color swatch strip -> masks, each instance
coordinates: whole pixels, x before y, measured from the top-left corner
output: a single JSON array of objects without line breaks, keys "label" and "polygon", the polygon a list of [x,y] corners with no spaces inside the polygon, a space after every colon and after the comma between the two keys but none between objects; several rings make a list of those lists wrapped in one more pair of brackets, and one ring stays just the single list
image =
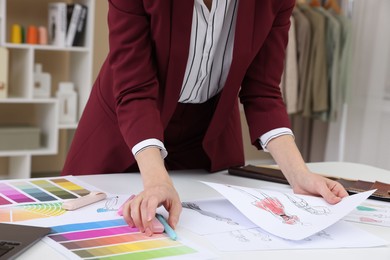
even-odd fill
[{"label": "color swatch strip", "polygon": [[76,250],[72,252],[76,254],[82,258],[94,257],[98,256],[102,257],[114,254],[121,254],[131,252],[143,251],[148,250],[154,250],[156,249],[182,245],[177,241],[175,241],[168,238],[163,239],[145,241],[141,241],[129,243],[112,245],[103,247],[91,248],[80,250]]},{"label": "color swatch strip", "polygon": [[129,260],[127,259],[136,260],[143,260],[160,258],[165,257],[170,257],[184,255],[197,253],[197,251],[190,247],[183,245],[180,246],[165,248],[144,251],[138,252],[132,252],[119,255],[111,255],[106,257],[102,257],[88,258],[89,259],[93,259],[98,260],[96,259],[118,260]]},{"label": "color swatch strip", "polygon": [[57,197],[63,199],[67,199],[78,198],[75,195],[57,186],[46,180],[34,180],[30,182],[45,190],[51,193]]},{"label": "color swatch strip", "polygon": [[8,205],[13,203],[9,201],[1,196],[0,197],[0,205]]},{"label": "color swatch strip", "polygon": [[123,218],[119,218],[121,219],[106,220],[94,222],[78,223],[74,224],[70,224],[52,227],[52,233],[56,233],[71,232],[78,231],[95,229],[100,228],[106,228],[118,226],[123,226],[127,225]]},{"label": "color swatch strip", "polygon": [[81,231],[77,232],[67,233],[55,235],[50,236],[52,239],[58,242],[64,241],[75,240],[92,238],[99,237],[109,236],[114,235],[123,234],[131,232],[138,232],[140,231],[136,228],[132,228],[128,226],[123,226],[119,227],[116,227],[100,229]]},{"label": "color swatch strip", "polygon": [[64,178],[59,178],[61,179],[52,179],[51,181],[55,183],[65,189],[73,192],[79,195],[80,196],[84,196],[89,194],[90,192],[82,187]]},{"label": "color swatch strip", "polygon": [[140,233],[125,233],[127,234],[123,234],[115,236],[105,237],[101,237],[89,239],[75,241],[63,242],[61,244],[70,250],[86,248],[97,246],[101,247],[102,246],[106,246],[115,244],[119,244],[133,242],[143,240],[159,239],[167,237],[163,234],[155,234],[151,237],[144,235],[146,234]]},{"label": "color swatch strip", "polygon": [[166,234],[157,234],[150,237],[146,236],[138,231],[138,229],[129,227],[122,218],[120,219],[73,224],[52,227],[52,234],[48,236],[60,245],[82,258],[89,259],[150,259],[162,257],[176,256],[188,254],[198,253],[196,250],[183,244],[181,241],[174,241],[168,238]]},{"label": "color swatch strip", "polygon": [[13,182],[12,185],[17,188],[28,194],[32,197],[33,197],[39,201],[42,202],[57,200],[57,199],[53,197],[39,189],[29,183],[25,182]]},{"label": "color swatch strip", "polygon": [[6,197],[18,203],[35,202],[34,200],[28,197],[19,191],[17,190],[5,183],[0,183],[0,193],[4,195]]}]

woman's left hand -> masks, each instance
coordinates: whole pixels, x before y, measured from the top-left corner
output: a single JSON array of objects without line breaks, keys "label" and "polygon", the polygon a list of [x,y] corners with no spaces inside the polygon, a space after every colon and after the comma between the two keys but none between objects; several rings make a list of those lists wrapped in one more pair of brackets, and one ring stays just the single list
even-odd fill
[{"label": "woman's left hand", "polygon": [[310,172],[303,159],[291,135],[283,135],[273,139],[268,143],[267,147],[292,187],[294,192],[301,194],[322,196],[329,204],[336,204],[344,197],[349,195],[341,184],[317,174]]},{"label": "woman's left hand", "polygon": [[333,204],[340,202],[342,198],[348,196],[347,192],[341,184],[337,182],[317,174],[309,172],[303,174],[295,175],[293,179],[290,182],[294,192],[299,194],[314,195],[318,195],[323,197],[328,203]]}]

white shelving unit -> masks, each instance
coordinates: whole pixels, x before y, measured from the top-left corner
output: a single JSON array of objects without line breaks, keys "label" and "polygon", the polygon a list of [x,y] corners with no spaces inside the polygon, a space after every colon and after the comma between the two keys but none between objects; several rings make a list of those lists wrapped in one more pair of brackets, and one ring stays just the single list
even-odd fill
[{"label": "white shelving unit", "polygon": [[[41,131],[41,143],[39,149],[27,150],[0,150],[0,168],[6,168],[6,174],[0,178],[29,178],[31,174],[31,166],[32,156],[53,155],[58,153],[59,130],[71,131],[76,128],[78,124],[59,124],[58,100],[55,96],[59,82],[68,81],[73,82],[78,95],[78,116],[80,116],[88,98],[92,84],[92,67],[95,0],[0,0],[0,46],[7,48],[9,52],[9,82],[8,97],[0,100],[0,127],[10,125],[25,125],[39,127]],[[52,2],[80,3],[88,6],[88,11],[84,42],[83,47],[58,47],[50,45],[16,44],[10,43],[10,31],[13,24],[22,24],[26,29],[28,25],[47,26],[48,14],[48,4]],[[33,98],[33,91],[34,86],[33,71],[35,63],[42,63],[43,71],[50,73],[52,78],[51,85],[51,98]]]}]

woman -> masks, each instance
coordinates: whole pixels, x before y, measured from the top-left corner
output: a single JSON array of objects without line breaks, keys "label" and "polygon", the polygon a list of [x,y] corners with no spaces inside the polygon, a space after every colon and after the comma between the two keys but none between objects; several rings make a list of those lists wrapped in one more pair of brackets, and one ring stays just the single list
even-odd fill
[{"label": "woman", "polygon": [[340,184],[309,172],[294,142],[287,115],[279,87],[291,14],[294,4],[294,0],[167,0],[163,1],[133,0],[109,0],[108,18],[110,51],[97,79],[75,135],[62,174],[86,174],[140,171],[144,190],[124,206],[124,218],[130,225],[135,226],[150,236],[153,231],[150,223],[158,206],[163,205],[169,212],[169,224],[176,227],[181,210],[180,200],[166,170],[180,169],[203,168],[212,172],[244,164],[243,148],[237,96],[243,104],[253,144],[260,149],[267,149],[279,165],[295,192],[322,196],[330,203],[335,204],[348,194]]}]

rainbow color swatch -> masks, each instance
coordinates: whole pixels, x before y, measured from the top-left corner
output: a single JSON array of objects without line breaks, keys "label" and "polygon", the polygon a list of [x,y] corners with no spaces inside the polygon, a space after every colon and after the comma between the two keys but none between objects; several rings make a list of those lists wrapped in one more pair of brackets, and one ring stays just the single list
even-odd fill
[{"label": "rainbow color swatch", "polygon": [[52,234],[47,237],[62,246],[62,249],[66,249],[83,259],[133,259],[137,260],[146,259],[153,259],[161,257],[178,256],[182,257],[196,253],[198,251],[178,241],[173,241],[165,234],[155,234],[151,237],[141,234],[138,229],[129,227],[125,221],[122,219],[117,219],[93,222],[74,224],[52,227]]},{"label": "rainbow color swatch", "polygon": [[38,204],[22,205],[4,208],[0,208],[0,222],[14,222],[51,217],[58,216],[66,213],[66,210],[62,209],[62,203],[58,202],[54,203],[48,203]]},{"label": "rainbow color swatch", "polygon": [[89,190],[75,183],[75,177],[60,177],[58,178],[50,178],[32,179],[20,180],[0,181],[0,208],[19,205],[34,204],[49,202],[53,202],[77,198],[89,194]]}]

